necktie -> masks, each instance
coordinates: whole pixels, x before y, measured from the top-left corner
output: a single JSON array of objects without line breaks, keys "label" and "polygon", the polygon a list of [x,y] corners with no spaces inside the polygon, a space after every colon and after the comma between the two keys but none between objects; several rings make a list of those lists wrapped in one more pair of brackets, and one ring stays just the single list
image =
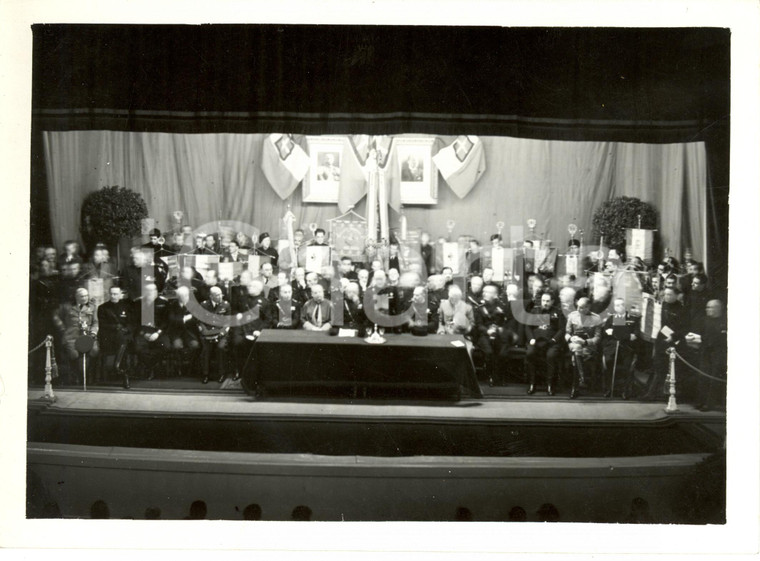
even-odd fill
[{"label": "necktie", "polygon": [[317,303],[314,314],[314,320],[315,324],[317,327],[321,327],[321,304]]}]

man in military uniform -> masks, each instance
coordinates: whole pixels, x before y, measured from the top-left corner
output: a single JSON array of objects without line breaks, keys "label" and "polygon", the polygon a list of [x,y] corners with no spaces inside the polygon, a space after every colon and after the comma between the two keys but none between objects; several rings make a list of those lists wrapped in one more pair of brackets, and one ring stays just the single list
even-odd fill
[{"label": "man in military uniform", "polygon": [[647,384],[646,399],[658,400],[663,398],[665,394],[664,382],[669,371],[669,356],[666,350],[681,341],[686,332],[687,326],[687,319],[686,312],[682,304],[678,300],[678,290],[672,287],[662,290],[661,327],[654,344],[653,359],[653,367],[654,371]]},{"label": "man in military uniform", "polygon": [[109,300],[98,307],[97,313],[100,330],[100,343],[104,354],[115,354],[114,369],[122,376],[124,389],[130,389],[128,371],[121,366],[127,347],[132,338],[133,322],[133,308],[131,304],[123,300],[123,293],[120,287],[111,287],[109,291]]},{"label": "man in military uniform", "polygon": [[[602,389],[605,397],[609,397],[614,389],[612,385],[613,368],[616,376],[620,374],[624,379],[622,397],[625,401],[631,396],[634,380],[634,374],[632,366],[635,355],[634,343],[637,339],[636,335],[637,329],[635,321],[626,311],[624,298],[614,298],[614,313],[606,318],[604,326],[604,337],[602,343],[602,349],[605,371],[602,380]],[[609,390],[606,382],[609,378],[610,382]]]},{"label": "man in military uniform", "polygon": [[274,304],[274,308],[272,311],[271,324],[274,329],[301,329],[301,303],[293,299],[293,287],[289,284],[285,284],[280,287],[278,297]]},{"label": "man in military uniform", "polygon": [[577,309],[570,314],[567,319],[565,333],[565,339],[572,354],[573,370],[573,380],[569,399],[577,398],[579,387],[585,385],[586,378],[595,380],[599,346],[601,342],[602,328],[602,321],[599,315],[592,312],[590,298],[584,297],[577,301]]},{"label": "man in military uniform", "polygon": [[78,288],[75,292],[73,301],[64,303],[53,313],[53,323],[59,333],[59,337],[64,355],[70,362],[72,372],[70,382],[75,382],[79,377],[78,373],[79,369],[78,361],[80,354],[76,347],[76,340],[82,336],[89,336],[95,338],[92,350],[88,353],[92,357],[96,357],[99,351],[97,337],[99,328],[96,307],[90,300],[88,292],[85,288]]},{"label": "man in military uniform", "polygon": [[134,336],[136,354],[141,364],[147,372],[148,380],[152,380],[155,376],[157,367],[169,348],[170,342],[167,334],[168,326],[168,301],[159,295],[157,285],[149,282],[145,287],[145,295],[135,300],[135,311],[138,327]]},{"label": "man in military uniform", "polygon": [[[235,381],[239,378],[247,364],[254,343],[263,329],[270,327],[272,321],[269,301],[264,297],[263,290],[264,286],[260,279],[253,279],[247,287],[247,293],[237,300],[236,304],[232,311],[238,320],[244,320],[245,324],[231,328],[231,335],[236,364],[235,375]],[[219,378],[219,383],[223,383],[224,373]]]},{"label": "man in military uniform", "polygon": [[[469,286],[466,297],[466,302],[473,307],[473,310],[475,310],[484,304],[484,283],[482,277],[476,275],[470,279]],[[497,295],[498,297],[498,290]]]},{"label": "man in military uniform", "polygon": [[[219,383],[224,382],[225,372],[226,352],[228,343],[229,325],[220,326],[205,322],[199,318],[199,328],[202,344],[201,360],[202,372],[202,383],[207,384],[209,380],[209,373],[212,354],[216,356],[217,375]],[[221,288],[214,286],[209,290],[209,298],[200,305],[206,312],[219,316],[225,316],[230,315],[230,305],[224,298]]]},{"label": "man in military uniform", "polygon": [[485,368],[490,385],[496,383],[500,385],[503,380],[502,363],[500,354],[504,341],[503,329],[505,321],[505,311],[497,297],[497,290],[493,285],[483,287],[482,292],[483,304],[474,308],[474,316],[475,326],[473,338],[476,346],[483,353],[485,360]]},{"label": "man in military uniform", "polygon": [[565,319],[560,309],[556,306],[553,294],[550,292],[546,292],[541,295],[540,306],[534,307],[530,312],[531,316],[525,327],[525,337],[528,341],[526,356],[526,365],[528,372],[530,385],[527,392],[531,396],[535,391],[535,383],[537,367],[544,363],[546,370],[547,395],[554,395],[553,385],[556,381],[556,375],[564,348],[562,337],[565,331]]}]

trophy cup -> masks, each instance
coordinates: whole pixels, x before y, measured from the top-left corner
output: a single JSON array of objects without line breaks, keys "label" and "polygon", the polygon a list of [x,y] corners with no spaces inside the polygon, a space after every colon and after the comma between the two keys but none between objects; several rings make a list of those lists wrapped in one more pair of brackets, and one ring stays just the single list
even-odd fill
[{"label": "trophy cup", "polygon": [[184,214],[181,210],[177,210],[172,213],[172,217],[175,225],[174,231],[177,232],[181,231],[182,221]]},{"label": "trophy cup", "polygon": [[531,240],[535,239],[535,228],[537,224],[537,220],[531,218],[527,220],[527,224],[529,228],[530,232],[530,238]]},{"label": "trophy cup", "polygon": [[456,223],[453,219],[449,219],[446,223],[446,227],[448,232],[448,240],[450,243],[451,239],[451,236]]}]

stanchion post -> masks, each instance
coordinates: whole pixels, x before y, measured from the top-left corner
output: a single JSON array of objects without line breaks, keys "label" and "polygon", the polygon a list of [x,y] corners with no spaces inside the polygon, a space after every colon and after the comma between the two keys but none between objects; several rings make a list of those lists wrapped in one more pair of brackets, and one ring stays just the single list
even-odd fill
[{"label": "stanchion post", "polygon": [[57,399],[53,391],[52,384],[52,367],[51,356],[53,340],[52,335],[47,335],[45,342],[46,353],[45,372],[45,383],[43,399],[52,403]]},{"label": "stanchion post", "polygon": [[669,398],[668,403],[665,409],[666,413],[674,413],[679,411],[676,399],[676,380],[675,369],[676,351],[674,347],[671,347],[666,350],[669,355],[669,373],[668,377],[669,387]]}]

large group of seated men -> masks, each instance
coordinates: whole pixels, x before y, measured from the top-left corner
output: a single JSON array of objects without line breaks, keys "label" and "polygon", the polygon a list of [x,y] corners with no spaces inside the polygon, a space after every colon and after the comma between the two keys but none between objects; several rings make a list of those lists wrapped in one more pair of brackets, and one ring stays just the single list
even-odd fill
[{"label": "large group of seated men", "polygon": [[[118,272],[105,245],[97,244],[84,262],[77,242],[67,241],[60,255],[53,247],[39,247],[33,255],[31,273],[31,343],[53,332],[63,377],[72,384],[81,378],[81,354],[76,341],[84,335],[94,340],[87,357],[101,357],[99,375],[115,371],[128,389],[130,372],[140,372],[149,378],[194,371],[202,383],[240,377],[251,362],[252,348],[263,329],[311,330],[335,333],[338,328],[363,336],[376,325],[365,308],[368,301],[378,313],[406,318],[385,331],[392,333],[462,335],[467,341],[484,383],[501,386],[515,380],[527,383],[529,395],[541,387],[551,396],[562,386],[572,399],[584,391],[609,396],[617,387],[622,398],[664,399],[672,349],[682,358],[679,393],[703,409],[721,405],[725,390],[726,358],[725,298],[713,291],[701,263],[686,255],[683,266],[670,256],[650,268],[637,258],[603,264],[585,260],[584,267],[598,272],[580,280],[569,274],[527,270],[497,283],[486,253],[475,238],[459,239],[466,251],[466,263],[460,276],[435,257],[440,248],[424,231],[420,237],[420,262],[409,263],[396,240],[391,240],[385,257],[362,263],[345,256],[332,256],[337,266],[306,272],[300,257],[286,270],[267,232],[252,240],[243,233],[212,233],[193,236],[188,226],[164,244],[159,231],[151,231],[147,244],[132,248],[129,266]],[[635,276],[637,286],[662,306],[657,336],[645,336],[640,329],[640,308],[614,292],[622,272]],[[219,261],[244,263],[236,277],[222,281],[214,267],[202,272],[187,263],[173,274],[163,256],[180,254],[219,255]],[[300,229],[294,233],[295,254],[308,245],[327,246],[325,230],[317,228],[308,242]],[[238,319],[223,326],[191,311],[191,297],[210,313]],[[100,281],[103,302],[97,302],[87,290],[93,280]],[[246,267],[252,255],[264,256],[256,270]],[[502,246],[501,236],[495,233],[490,239],[491,248]],[[568,252],[579,250],[572,239]],[[108,369],[104,357],[114,357]],[[335,301],[343,311],[336,316]]]}]

